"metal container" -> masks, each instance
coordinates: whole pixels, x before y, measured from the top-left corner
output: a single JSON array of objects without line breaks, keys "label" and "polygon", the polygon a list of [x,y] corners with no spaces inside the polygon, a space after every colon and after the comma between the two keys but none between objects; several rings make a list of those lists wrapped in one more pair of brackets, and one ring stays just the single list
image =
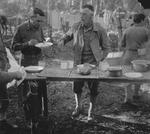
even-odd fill
[{"label": "metal container", "polygon": [[149,70],[150,68],[150,61],[146,60],[134,60],[133,59],[132,64],[134,71],[141,72],[145,72]]},{"label": "metal container", "polygon": [[111,66],[117,66],[121,65],[122,61],[122,57],[123,53],[122,51],[120,52],[111,52],[107,55],[106,60],[109,64]]},{"label": "metal container", "polygon": [[38,65],[39,60],[41,59],[42,53],[40,48],[33,46],[29,46],[27,47],[22,50],[23,58],[21,62],[22,65],[26,67],[26,66],[33,65]]},{"label": "metal container", "polygon": [[122,75],[122,68],[119,66],[113,66],[108,68],[108,73],[110,77],[121,77]]}]

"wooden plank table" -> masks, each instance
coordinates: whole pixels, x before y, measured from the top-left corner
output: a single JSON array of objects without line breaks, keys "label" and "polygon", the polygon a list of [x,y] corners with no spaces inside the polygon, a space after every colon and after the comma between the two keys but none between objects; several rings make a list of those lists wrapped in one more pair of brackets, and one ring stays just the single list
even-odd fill
[{"label": "wooden plank table", "polygon": [[[39,79],[44,78],[51,81],[65,81],[82,80],[95,80],[108,82],[110,81],[117,82],[115,81],[120,82],[127,83],[132,82],[139,83],[149,83],[150,81],[150,71],[148,72],[144,72],[142,77],[138,78],[130,78],[123,75],[120,77],[110,77],[108,74],[108,72],[97,69],[92,70],[90,75],[81,75],[77,73],[76,69],[71,69],[65,70],[67,69],[53,68],[46,68],[40,73],[35,75],[35,79],[36,78],[36,76],[38,80]],[[123,74],[124,74],[128,72],[134,72],[130,66],[123,66]],[[30,75],[27,79],[31,78],[30,79],[34,78],[33,76],[30,78]]]},{"label": "wooden plank table", "polygon": [[[90,75],[81,75],[77,73],[76,69],[68,69],[52,68],[45,68],[42,72],[33,74],[27,74],[27,78],[26,76],[25,80],[40,80],[45,81],[45,85],[47,80],[50,81],[66,81],[83,80],[95,80],[99,81],[106,82],[130,83],[149,83],[150,81],[150,71],[148,72],[143,73],[142,72],[143,76],[139,78],[129,78],[123,75],[120,77],[109,77],[107,72],[106,71],[102,71],[98,69],[96,69],[92,70]],[[48,115],[48,111],[47,96],[47,91],[43,91],[44,97],[44,112],[46,116]],[[123,66],[123,74],[127,72],[133,72],[132,68],[128,66]]]}]

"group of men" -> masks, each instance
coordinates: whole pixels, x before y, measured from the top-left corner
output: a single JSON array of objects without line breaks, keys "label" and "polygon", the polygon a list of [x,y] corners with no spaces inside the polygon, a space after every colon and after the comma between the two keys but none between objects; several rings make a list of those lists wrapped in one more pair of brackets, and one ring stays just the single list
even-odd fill
[{"label": "group of men", "polygon": [[[94,8],[90,5],[86,5],[82,7],[81,16],[81,21],[73,25],[72,29],[66,34],[61,43],[61,44],[65,44],[69,41],[73,39],[73,44],[74,48],[75,56],[74,55],[75,64],[81,64],[88,63],[93,64],[97,66],[99,63],[104,61],[110,49],[105,29],[102,28],[98,23],[94,23],[93,20],[93,14]],[[121,41],[119,44],[119,48],[118,49],[123,51],[122,61],[121,65],[131,65],[131,62],[136,59],[146,56],[146,53],[143,48],[145,48],[149,46],[149,39],[150,34],[149,33],[149,29],[146,28],[146,16],[142,13],[138,13],[140,14],[135,14],[133,18],[133,22],[132,26],[131,26],[124,31]],[[75,96],[76,106],[74,112],[73,110],[72,116],[74,117],[78,116],[81,112],[82,108],[81,103],[80,105],[81,99],[82,88],[84,85],[84,81],[74,81],[73,92],[74,90]],[[94,81],[87,81],[91,93],[90,100],[90,104],[88,112],[88,120],[92,119],[92,115],[95,104],[96,97],[98,93],[98,82]],[[140,84],[134,84],[134,98],[138,99],[139,95],[138,93],[140,88]],[[128,93],[125,99],[127,101],[124,103],[132,103],[130,99],[128,99]]]},{"label": "group of men", "polygon": [[[94,7],[91,5],[84,5],[82,8],[80,21],[74,24],[72,27],[58,43],[61,46],[72,40],[73,40],[74,52],[74,66],[80,64],[89,63],[98,66],[100,62],[104,61],[109,51],[109,46],[107,36],[105,29],[101,27],[98,23],[93,22],[94,12]],[[136,14],[134,17],[134,25],[125,30],[123,35],[122,40],[120,47],[124,50],[123,60],[123,64],[131,64],[131,61],[138,58],[138,49],[142,48],[144,44],[146,44],[149,40],[149,34],[148,29],[145,28],[145,14]],[[44,12],[37,8],[34,8],[30,13],[30,19],[26,22],[22,24],[18,27],[14,36],[12,40],[12,50],[15,51],[22,50],[29,46],[33,46],[39,42],[45,41],[42,29],[40,24],[43,20]],[[96,96],[98,95],[98,82],[93,80],[89,81],[83,81],[77,80],[79,81],[74,81],[73,85],[73,89],[75,97],[76,104],[75,109],[72,114],[72,117],[76,117],[79,116],[82,110],[81,97],[82,90],[83,86],[84,86],[86,82],[90,90],[90,103],[88,113],[88,120],[91,120],[94,107],[95,107]],[[2,109],[0,112],[3,113],[5,112],[7,107],[3,99],[7,97],[6,87],[6,83],[14,79],[21,79],[22,77],[21,72],[8,73],[5,66],[7,66],[7,62],[6,54],[3,43],[1,40],[0,55],[0,66],[2,63],[0,74],[0,87],[4,87],[0,89],[0,99],[2,98],[1,102],[4,102],[1,108]],[[3,69],[3,64],[5,65]],[[40,84],[40,82],[37,83]]]}]

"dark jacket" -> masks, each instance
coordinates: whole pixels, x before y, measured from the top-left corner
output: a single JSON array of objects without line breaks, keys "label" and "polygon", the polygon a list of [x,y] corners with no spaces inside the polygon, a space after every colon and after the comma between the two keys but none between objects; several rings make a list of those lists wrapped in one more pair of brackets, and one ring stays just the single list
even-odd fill
[{"label": "dark jacket", "polygon": [[44,35],[41,27],[40,27],[37,29],[36,30],[28,20],[27,22],[25,22],[19,26],[18,27],[12,40],[12,50],[16,51],[21,50],[28,45],[28,41],[32,40],[30,39],[35,39],[39,42],[43,42],[45,39],[44,40]]}]

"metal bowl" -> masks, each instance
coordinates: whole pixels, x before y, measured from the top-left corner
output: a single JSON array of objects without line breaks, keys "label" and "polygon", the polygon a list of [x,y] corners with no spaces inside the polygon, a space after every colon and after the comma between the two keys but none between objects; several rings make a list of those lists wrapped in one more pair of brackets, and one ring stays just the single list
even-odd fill
[{"label": "metal bowl", "polygon": [[150,68],[150,61],[146,60],[134,60],[131,62],[133,67],[134,71],[139,72],[145,72],[149,70]]}]

